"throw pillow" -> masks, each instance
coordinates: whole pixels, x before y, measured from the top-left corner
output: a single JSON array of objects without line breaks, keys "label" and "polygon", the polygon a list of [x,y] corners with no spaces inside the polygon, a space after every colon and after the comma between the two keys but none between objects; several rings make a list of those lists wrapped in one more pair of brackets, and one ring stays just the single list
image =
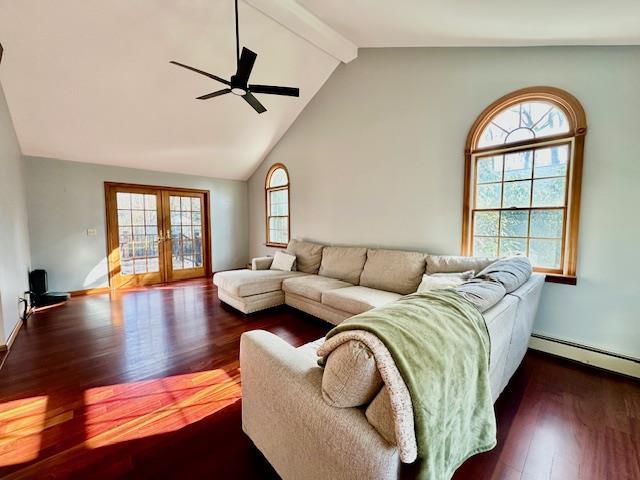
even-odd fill
[{"label": "throw pillow", "polygon": [[454,274],[434,274],[430,275],[426,274],[422,276],[422,281],[419,286],[417,291],[418,293],[442,289],[453,288],[459,286],[473,277],[473,273],[472,271],[466,272]]},{"label": "throw pillow", "polygon": [[279,251],[276,252],[272,263],[270,269],[272,270],[291,271],[297,256],[288,254]]}]

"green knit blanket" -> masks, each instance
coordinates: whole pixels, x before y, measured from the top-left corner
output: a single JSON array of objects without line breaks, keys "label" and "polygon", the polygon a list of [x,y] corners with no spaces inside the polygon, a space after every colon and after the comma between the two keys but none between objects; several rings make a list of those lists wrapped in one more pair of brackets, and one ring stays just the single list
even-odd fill
[{"label": "green knit blanket", "polygon": [[431,480],[448,480],[462,463],[475,454],[492,449],[496,444],[496,426],[489,381],[490,339],[484,319],[477,309],[453,290],[439,290],[426,293],[411,294],[383,307],[379,307],[346,320],[327,334],[327,339],[341,332],[352,330],[365,330],[377,336],[388,349],[409,391],[413,405],[415,432],[420,464],[420,478]]}]

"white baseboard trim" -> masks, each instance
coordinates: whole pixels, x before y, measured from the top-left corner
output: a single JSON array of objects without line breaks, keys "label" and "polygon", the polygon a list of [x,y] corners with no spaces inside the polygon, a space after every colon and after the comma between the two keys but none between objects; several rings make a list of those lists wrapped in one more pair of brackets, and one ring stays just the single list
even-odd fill
[{"label": "white baseboard trim", "polygon": [[581,363],[636,378],[640,378],[640,360],[604,351],[554,338],[533,334],[529,343],[529,348],[577,361]]}]

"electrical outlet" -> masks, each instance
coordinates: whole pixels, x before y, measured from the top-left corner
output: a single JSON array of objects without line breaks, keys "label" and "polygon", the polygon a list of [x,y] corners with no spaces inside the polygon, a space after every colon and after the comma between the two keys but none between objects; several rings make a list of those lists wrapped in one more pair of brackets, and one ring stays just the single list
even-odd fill
[{"label": "electrical outlet", "polygon": [[93,228],[90,228],[86,230],[87,236],[96,236],[97,234],[97,230]]}]

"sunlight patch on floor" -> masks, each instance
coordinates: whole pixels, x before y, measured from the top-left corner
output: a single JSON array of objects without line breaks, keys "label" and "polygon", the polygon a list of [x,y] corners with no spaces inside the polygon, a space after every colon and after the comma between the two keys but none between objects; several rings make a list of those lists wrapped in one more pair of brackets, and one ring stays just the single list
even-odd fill
[{"label": "sunlight patch on floor", "polygon": [[93,388],[85,391],[85,423],[86,437],[85,446],[89,448],[97,448],[117,443],[175,431],[192,424],[214,413],[239,400],[241,396],[239,366],[237,361],[221,369],[171,376],[152,380]]},{"label": "sunlight patch on floor", "polygon": [[40,450],[41,436],[45,428],[60,423],[61,419],[57,416],[46,421],[48,396],[37,396],[4,403],[0,405],[0,467],[29,461],[37,458]]}]

